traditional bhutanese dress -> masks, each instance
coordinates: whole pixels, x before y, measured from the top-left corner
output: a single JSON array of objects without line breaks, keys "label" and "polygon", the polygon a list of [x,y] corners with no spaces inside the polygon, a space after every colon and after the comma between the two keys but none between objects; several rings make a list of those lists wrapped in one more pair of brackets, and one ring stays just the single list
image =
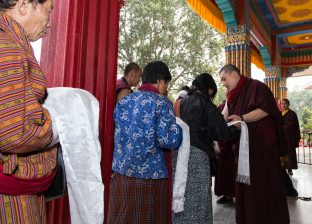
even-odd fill
[{"label": "traditional bhutanese dress", "polygon": [[172,103],[165,97],[159,94],[158,90],[154,87],[148,84],[143,84],[137,92],[128,95],[123,98],[117,103],[114,114],[115,125],[114,146],[114,151],[112,167],[113,173],[110,184],[110,193],[107,224],[124,223],[130,224],[143,223],[145,224],[152,223],[162,224],[168,223],[168,172],[165,161],[165,149],[177,149],[181,143],[182,139],[182,129],[176,122],[173,111]]},{"label": "traditional bhutanese dress", "polygon": [[[45,223],[45,203],[42,191],[50,184],[56,165],[56,147],[46,149],[53,139],[51,120],[48,111],[42,108],[41,103],[46,91],[46,79],[37,62],[34,56],[32,48],[23,29],[16,21],[0,12],[0,127],[0,223]],[[5,185],[10,181],[15,184],[9,186]],[[45,187],[42,181],[46,181]]]}]

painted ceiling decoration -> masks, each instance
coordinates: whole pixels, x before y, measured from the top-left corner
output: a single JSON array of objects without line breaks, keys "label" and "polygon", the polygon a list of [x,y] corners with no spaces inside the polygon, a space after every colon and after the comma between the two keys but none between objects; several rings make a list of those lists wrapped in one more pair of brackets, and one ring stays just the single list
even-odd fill
[{"label": "painted ceiling decoration", "polygon": [[311,43],[312,39],[312,33],[307,33],[309,34],[302,34],[291,36],[288,37],[288,40],[289,44],[307,44]]},{"label": "painted ceiling decoration", "polygon": [[312,64],[312,0],[251,0],[250,2],[254,4],[252,8],[258,10],[258,14],[263,16],[257,16],[258,21],[264,18],[264,22],[271,28],[271,32],[276,38],[279,47],[276,56],[277,60],[275,62],[280,64],[284,72],[283,75],[290,76],[296,71],[303,69],[307,66]]},{"label": "painted ceiling decoration", "polygon": [[304,24],[306,23],[310,23],[312,19],[312,11],[311,4],[312,4],[311,0],[254,0],[258,5],[266,19],[270,21],[273,29],[281,27]]},{"label": "painted ceiling decoration", "polygon": [[312,19],[312,15],[311,2],[310,0],[274,0],[273,2],[275,9],[275,13],[277,13],[277,15],[278,23],[283,24],[287,24],[299,22],[300,23],[307,21]]},{"label": "painted ceiling decoration", "polygon": [[[287,70],[287,76],[289,76],[293,70],[291,67],[298,69],[298,67],[305,67],[312,64],[312,0],[186,0],[196,13],[221,32],[225,32],[227,27],[236,26],[238,17],[237,12],[239,4],[249,4],[249,10],[244,12],[249,19],[249,23],[251,31],[250,41],[255,47],[252,52],[252,61],[261,67],[265,66],[278,65],[285,71]],[[262,61],[258,56],[261,55]]]},{"label": "painted ceiling decoration", "polygon": [[285,50],[281,53],[282,57],[282,65],[285,67],[290,67],[296,65],[300,66],[304,66],[308,65],[312,63],[312,48],[301,48],[303,49],[291,50]]},{"label": "painted ceiling decoration", "polygon": [[277,35],[279,44],[284,48],[293,48],[299,46],[312,46],[312,25],[312,0],[253,0],[260,12],[263,17],[270,25],[274,34],[274,31]]}]

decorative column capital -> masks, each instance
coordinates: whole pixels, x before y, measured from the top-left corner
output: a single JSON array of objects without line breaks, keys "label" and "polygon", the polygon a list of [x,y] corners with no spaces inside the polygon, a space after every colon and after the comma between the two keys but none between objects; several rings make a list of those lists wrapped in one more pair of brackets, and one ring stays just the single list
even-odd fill
[{"label": "decorative column capital", "polygon": [[277,66],[269,66],[265,67],[265,76],[267,77],[271,77],[280,78],[281,76],[281,71],[279,67]]},{"label": "decorative column capital", "polygon": [[245,25],[238,25],[240,26],[235,26],[227,27],[227,44],[229,44],[238,42],[242,44],[244,43],[248,43],[249,46],[250,44],[250,32],[249,28]]},{"label": "decorative column capital", "polygon": [[244,76],[249,77],[251,76],[251,59],[250,36],[250,32],[249,28],[245,25],[237,25],[239,26],[235,26],[227,27],[227,33],[225,50],[226,54],[226,63],[228,64],[232,64],[239,68],[241,72]]}]

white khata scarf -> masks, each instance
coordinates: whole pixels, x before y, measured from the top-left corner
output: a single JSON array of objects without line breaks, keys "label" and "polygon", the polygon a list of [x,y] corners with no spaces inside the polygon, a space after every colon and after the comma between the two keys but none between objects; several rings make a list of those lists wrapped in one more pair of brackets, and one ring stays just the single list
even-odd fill
[{"label": "white khata scarf", "polygon": [[189,126],[178,117],[176,117],[176,121],[179,126],[183,129],[183,138],[181,146],[180,146],[178,151],[176,168],[175,172],[175,176],[173,184],[172,208],[172,212],[176,213],[184,211],[185,194],[188,172],[188,166],[190,150],[190,143]]},{"label": "white khata scarf", "polygon": [[236,180],[236,181],[244,184],[251,185],[250,177],[250,173],[249,154],[249,139],[248,128],[246,123],[242,121],[236,121],[234,122],[229,122],[228,125],[229,126],[233,125],[240,122],[241,124],[241,131],[239,149],[238,169]]},{"label": "white khata scarf", "polygon": [[102,180],[101,169],[100,165],[101,159],[101,146],[99,140],[99,102],[93,95],[85,90],[65,87],[48,88],[48,97],[43,106],[49,111],[53,122],[54,143],[60,141],[64,160],[70,209],[71,223],[80,224],[102,224],[104,221],[104,186]]}]

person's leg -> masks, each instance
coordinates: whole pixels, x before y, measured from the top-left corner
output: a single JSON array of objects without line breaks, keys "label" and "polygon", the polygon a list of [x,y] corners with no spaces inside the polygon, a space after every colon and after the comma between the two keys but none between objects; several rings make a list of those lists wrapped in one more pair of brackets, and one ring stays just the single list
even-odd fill
[{"label": "person's leg", "polygon": [[289,176],[286,172],[286,170],[282,168],[282,171],[284,178],[285,185],[285,189],[287,196],[293,197],[297,197],[298,195],[298,193],[294,187],[292,182]]}]

